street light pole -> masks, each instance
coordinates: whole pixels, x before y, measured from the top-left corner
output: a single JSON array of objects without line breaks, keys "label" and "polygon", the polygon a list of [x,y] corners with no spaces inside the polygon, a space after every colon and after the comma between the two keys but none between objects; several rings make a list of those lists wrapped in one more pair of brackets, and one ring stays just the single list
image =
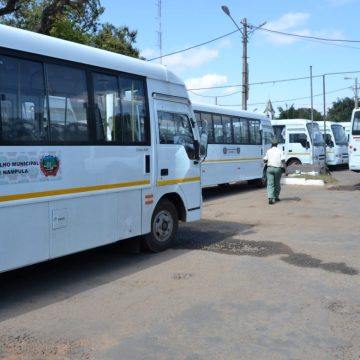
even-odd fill
[{"label": "street light pole", "polygon": [[244,17],[242,21],[243,29],[242,31],[236,22],[231,15],[230,12],[229,8],[225,5],[221,6],[221,7],[224,13],[230,18],[237,28],[241,34],[242,36],[243,53],[242,56],[242,108],[243,110],[247,110],[248,88],[248,78],[247,53],[247,19],[245,18]]}]

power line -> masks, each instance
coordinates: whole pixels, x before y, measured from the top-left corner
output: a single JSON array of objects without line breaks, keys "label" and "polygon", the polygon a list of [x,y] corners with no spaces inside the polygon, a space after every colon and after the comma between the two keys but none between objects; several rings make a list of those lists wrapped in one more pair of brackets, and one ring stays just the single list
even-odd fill
[{"label": "power line", "polygon": [[[302,35],[290,33],[282,32],[265,28],[261,26],[256,26],[248,24],[247,23],[247,27],[251,29],[257,29],[273,33],[280,35],[294,37],[302,39],[316,41],[324,44],[324,40],[326,42],[354,43],[360,43],[360,40],[333,39]],[[148,61],[152,61],[156,60],[183,52],[188,51],[193,49],[216,41],[231,35],[238,32],[240,30],[235,30],[231,32],[220,36],[210,40],[190,47],[170,53],[157,57],[146,60]],[[328,45],[332,45],[344,47],[349,47],[344,45],[336,44],[326,44]],[[356,49],[360,50],[360,48],[356,47],[350,47]]]},{"label": "power line", "polygon": [[265,31],[282,35],[287,36],[295,37],[299,38],[316,40],[332,42],[339,42],[356,43],[360,43],[360,40],[354,40],[338,39],[320,38],[322,37],[309,36],[297,34],[283,32],[269,29],[262,27],[257,27],[253,25],[248,25],[249,28],[254,28]]},{"label": "power line", "polygon": [[206,45],[212,42],[214,42],[221,39],[238,32],[238,30],[235,30],[231,32],[213,39],[202,43],[200,44],[189,47],[182,50],[176,51],[162,56],[149,59],[146,61],[151,61],[156,60],[160,58],[167,57],[173,55],[190,50],[201,46]]},{"label": "power line", "polygon": [[[279,103],[295,101],[301,100],[310,99],[310,96],[305,96],[307,97],[302,97],[290,99],[280,100],[274,100],[276,101],[271,100],[272,103]],[[325,96],[326,95],[342,91],[348,89],[349,89],[348,85],[347,87],[331,91],[325,93]],[[247,105],[255,106],[264,105],[268,102],[260,102],[258,103],[251,103]],[[241,104],[230,104],[224,105],[226,104],[222,104],[219,106],[241,106]],[[313,97],[317,97],[322,96],[324,95],[323,93],[321,93],[313,95]]]},{"label": "power line", "polygon": [[[288,82],[292,81],[305,80],[310,79],[310,76],[303,76],[305,77],[290,78],[286,79],[274,80],[263,81],[251,83],[248,84],[248,86],[260,85],[269,84],[275,84],[283,82]],[[193,88],[188,89],[188,91],[210,90],[215,89],[222,89],[236,87],[240,87],[243,85],[239,84],[234,84],[232,85],[215,86],[211,87]],[[329,75],[342,75],[347,74],[360,73],[360,70],[356,70],[354,71],[332,72],[319,75],[313,75],[312,78],[319,78],[323,76],[324,75],[328,76]]]}]

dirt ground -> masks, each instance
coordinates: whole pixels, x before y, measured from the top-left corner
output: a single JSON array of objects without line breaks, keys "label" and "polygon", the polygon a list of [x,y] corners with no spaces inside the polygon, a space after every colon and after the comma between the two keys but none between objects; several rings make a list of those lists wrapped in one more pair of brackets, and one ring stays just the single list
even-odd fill
[{"label": "dirt ground", "polygon": [[131,254],[120,251],[118,246],[105,247],[0,275],[0,359],[180,359],[189,360],[208,359],[333,359],[360,360],[360,236],[359,205],[360,175],[346,170],[332,171],[338,182],[324,186],[283,186],[279,204],[267,205],[266,190],[242,184],[204,189],[203,218],[200,222],[181,224],[175,248],[159,254]]}]

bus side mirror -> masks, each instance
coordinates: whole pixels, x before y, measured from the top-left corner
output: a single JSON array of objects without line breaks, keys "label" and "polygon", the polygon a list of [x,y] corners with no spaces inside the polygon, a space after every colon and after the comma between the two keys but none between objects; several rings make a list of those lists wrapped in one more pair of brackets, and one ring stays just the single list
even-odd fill
[{"label": "bus side mirror", "polygon": [[309,149],[310,147],[310,145],[309,141],[306,141],[306,149]]}]

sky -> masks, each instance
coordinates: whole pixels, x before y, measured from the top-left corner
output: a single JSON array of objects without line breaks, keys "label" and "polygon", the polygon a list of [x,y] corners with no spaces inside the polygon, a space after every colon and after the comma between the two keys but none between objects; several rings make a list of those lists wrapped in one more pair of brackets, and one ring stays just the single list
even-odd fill
[{"label": "sky", "polygon": [[[285,109],[293,105],[296,108],[305,107],[310,108],[312,102],[314,108],[323,114],[334,102],[345,97],[354,98],[356,79],[360,74],[360,36],[358,14],[358,0],[202,0],[140,0],[134,1],[100,0],[105,10],[100,22],[109,22],[116,26],[126,26],[137,31],[135,46],[148,61],[162,63],[182,79],[185,83],[192,101],[214,104],[240,109],[242,104],[242,35],[232,20],[242,29],[242,19],[246,18],[248,24],[261,28],[250,30],[247,47],[249,74],[249,95],[247,106],[248,111],[263,112],[269,99],[278,115],[278,107]],[[311,37],[312,39],[281,35],[272,31]],[[221,5],[226,5],[230,12],[231,18],[222,11]],[[347,41],[326,41],[312,38],[339,40]]]}]

